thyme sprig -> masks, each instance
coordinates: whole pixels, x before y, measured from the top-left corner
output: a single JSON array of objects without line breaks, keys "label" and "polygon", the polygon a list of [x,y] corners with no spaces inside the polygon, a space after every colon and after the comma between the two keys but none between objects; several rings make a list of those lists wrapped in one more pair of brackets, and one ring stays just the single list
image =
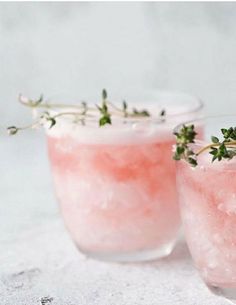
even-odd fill
[{"label": "thyme sprig", "polygon": [[183,125],[179,132],[173,132],[176,137],[176,149],[173,158],[178,161],[179,160],[183,159],[185,160],[193,166],[196,166],[197,164],[196,156],[194,152],[189,145],[190,144],[195,142],[195,137],[197,134],[194,129],[194,125],[188,125],[190,126]]},{"label": "thyme sprig", "polygon": [[111,124],[111,115],[108,110],[107,99],[107,93],[105,89],[103,89],[102,94],[102,104],[101,106],[97,105],[97,107],[101,115],[101,117],[99,119],[99,126],[103,126],[107,124]]},{"label": "thyme sprig", "polygon": [[184,125],[178,132],[173,132],[176,137],[176,143],[175,150],[173,158],[177,161],[183,159],[185,160],[193,166],[198,166],[197,158],[199,155],[207,151],[212,155],[212,163],[216,160],[220,161],[224,159],[230,160],[236,156],[236,127],[224,128],[220,129],[223,136],[223,140],[221,140],[215,136],[211,136],[211,143],[203,147],[195,153],[191,147],[191,143],[195,143],[195,138],[197,134],[195,131],[194,125],[190,125],[188,126]]},{"label": "thyme sprig", "polygon": [[[19,131],[45,125],[45,124],[50,128],[54,127],[57,123],[57,118],[67,116],[72,118],[72,120],[75,124],[79,123],[85,125],[87,119],[98,119],[98,125],[101,127],[108,124],[111,125],[112,123],[112,117],[115,116],[123,117],[124,119],[129,118],[138,118],[136,119],[151,117],[151,114],[145,109],[139,110],[135,108],[129,110],[127,102],[123,100],[121,107],[117,106],[108,100],[108,96],[107,92],[104,88],[102,91],[102,99],[101,104],[95,104],[95,106],[90,106],[84,100],[79,104],[74,104],[70,105],[66,104],[50,103],[44,100],[43,95],[42,95],[37,99],[34,100],[26,97],[21,94],[19,96],[19,100],[21,104],[32,109],[34,114],[37,113],[37,118],[32,124],[22,127],[11,126],[7,128],[9,134],[12,135],[16,134]],[[162,110],[159,116],[160,122],[164,122],[166,114],[165,110]],[[60,109],[60,112],[55,114],[55,109]]]}]

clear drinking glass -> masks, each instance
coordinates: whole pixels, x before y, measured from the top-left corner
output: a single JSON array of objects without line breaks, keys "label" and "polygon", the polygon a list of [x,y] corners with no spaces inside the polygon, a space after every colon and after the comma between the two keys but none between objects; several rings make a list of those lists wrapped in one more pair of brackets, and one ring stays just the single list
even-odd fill
[{"label": "clear drinking glass", "polygon": [[[177,183],[181,213],[186,239],[195,265],[204,281],[211,290],[216,294],[224,296],[234,301],[236,300],[236,159],[217,161],[211,162],[212,156],[206,151],[198,156],[198,166],[193,168],[186,162],[182,160],[177,162]],[[236,127],[236,116],[222,116],[198,120],[190,123],[200,130],[200,138],[204,136],[204,140],[197,140],[192,147],[195,152],[200,150],[204,146],[211,142],[212,135],[222,138],[221,128]],[[179,130],[180,126],[175,129]]]},{"label": "clear drinking glass", "polygon": [[[170,254],[177,240],[180,226],[180,219],[177,198],[175,164],[172,158],[172,147],[174,140],[172,133],[173,127],[187,119],[194,119],[200,115],[203,106],[198,99],[184,94],[157,93],[148,98],[133,101],[128,99],[127,104],[147,109],[152,114],[151,118],[142,119],[126,118],[112,118],[112,125],[98,127],[98,119],[87,120],[85,125],[75,124],[66,117],[58,117],[57,124],[52,128],[47,130],[48,148],[56,194],[66,226],[80,251],[97,259],[116,261],[139,261],[155,259]],[[160,119],[159,114],[164,108],[166,115],[164,119]],[[138,104],[142,100],[142,106]],[[54,112],[60,112],[56,108]]]}]

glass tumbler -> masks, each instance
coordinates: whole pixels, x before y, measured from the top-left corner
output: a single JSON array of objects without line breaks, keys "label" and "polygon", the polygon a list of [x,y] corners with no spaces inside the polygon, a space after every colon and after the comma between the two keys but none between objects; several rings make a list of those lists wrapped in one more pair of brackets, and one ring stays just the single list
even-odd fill
[{"label": "glass tumbler", "polygon": [[[84,125],[76,124],[67,117],[61,116],[54,127],[47,130],[48,150],[55,190],[65,224],[79,250],[87,255],[98,259],[112,261],[140,261],[151,260],[169,255],[177,240],[180,227],[180,219],[177,201],[176,176],[175,163],[172,159],[172,145],[174,144],[173,127],[187,119],[195,119],[201,114],[202,104],[197,98],[184,94],[163,92],[154,94],[147,98],[127,99],[128,106],[133,105],[147,109],[153,116],[145,118],[112,118],[112,124],[99,127],[97,118],[88,119]],[[160,113],[163,109],[166,116],[160,118]],[[54,113],[60,113],[60,109],[53,109]]]},{"label": "glass tumbler", "polygon": [[[212,156],[207,150],[198,155],[198,165],[194,168],[189,164],[183,160],[177,162],[177,181],[181,214],[186,238],[194,263],[206,285],[216,294],[224,296],[232,300],[236,301],[236,158],[212,161]],[[215,136],[223,140],[222,128],[236,127],[236,116],[219,116],[197,120],[187,124],[194,124],[196,128],[202,131],[201,138],[204,134],[203,140],[196,140],[192,147],[195,152],[199,151],[204,147],[211,143],[211,136]],[[178,126],[176,132],[182,127]]]}]

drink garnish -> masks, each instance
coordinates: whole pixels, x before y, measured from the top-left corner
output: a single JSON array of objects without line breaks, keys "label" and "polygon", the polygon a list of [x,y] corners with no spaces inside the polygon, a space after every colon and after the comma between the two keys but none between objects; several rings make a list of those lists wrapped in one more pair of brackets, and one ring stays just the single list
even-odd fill
[{"label": "drink garnish", "polygon": [[224,128],[220,129],[223,136],[222,140],[215,136],[211,136],[211,142],[196,152],[194,152],[191,146],[192,143],[195,143],[195,138],[197,134],[195,130],[195,125],[183,125],[181,129],[177,132],[174,132],[176,139],[175,151],[174,152],[173,159],[178,161],[182,159],[188,162],[192,166],[194,167],[198,165],[197,159],[199,155],[203,153],[208,151],[208,153],[212,155],[212,163],[216,160],[220,161],[224,159],[230,160],[236,156],[236,127]]},{"label": "drink garnish", "polygon": [[[102,99],[101,104],[97,104],[90,106],[87,102],[83,101],[79,104],[71,104],[73,105],[64,104],[50,103],[46,101],[45,102],[42,94],[38,99],[34,100],[19,94],[19,100],[21,104],[32,109],[34,113],[36,109],[37,110],[42,110],[35,121],[32,124],[22,127],[11,126],[7,128],[9,135],[15,135],[19,131],[27,129],[36,128],[36,127],[46,125],[50,128],[55,126],[59,117],[68,117],[72,118],[72,122],[77,124],[86,125],[86,119],[94,119],[98,118],[98,126],[101,127],[108,124],[111,125],[112,123],[112,118],[116,116],[124,118],[124,124],[128,118],[135,118],[139,119],[151,117],[151,114],[145,109],[139,110],[135,108],[129,111],[128,103],[124,100],[120,108],[108,100],[107,90],[103,89],[102,92]],[[159,115],[160,123],[165,122],[166,111],[162,109]],[[49,110],[54,110],[56,109],[60,109],[60,112],[56,114],[52,114]]]}]

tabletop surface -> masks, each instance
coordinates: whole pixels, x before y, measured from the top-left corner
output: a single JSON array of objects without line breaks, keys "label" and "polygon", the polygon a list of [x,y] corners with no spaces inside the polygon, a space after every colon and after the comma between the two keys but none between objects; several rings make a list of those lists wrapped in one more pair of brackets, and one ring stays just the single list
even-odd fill
[{"label": "tabletop surface", "polygon": [[2,136],[0,143],[1,156],[0,161],[1,176],[0,185],[1,202],[0,207],[0,260],[1,264],[0,273],[0,305],[131,305],[223,305],[230,304],[227,300],[217,297],[210,293],[201,280],[193,266],[188,250],[184,241],[180,241],[173,253],[167,258],[149,263],[129,264],[107,263],[93,260],[79,253],[64,228],[53,192],[44,136],[39,132],[28,132],[12,137]]}]

